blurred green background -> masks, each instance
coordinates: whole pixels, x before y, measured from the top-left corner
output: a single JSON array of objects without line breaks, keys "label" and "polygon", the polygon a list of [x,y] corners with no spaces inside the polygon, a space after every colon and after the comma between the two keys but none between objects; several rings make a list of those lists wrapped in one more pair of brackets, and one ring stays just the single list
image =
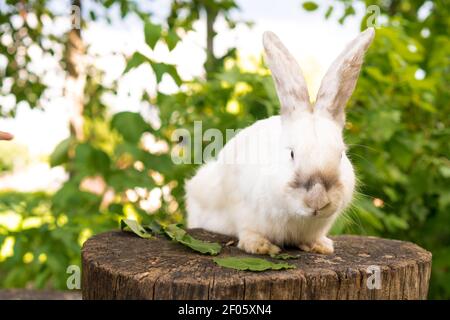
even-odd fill
[{"label": "blurred green background", "polygon": [[[241,128],[278,112],[278,102],[271,77],[261,56],[250,68],[244,64],[237,45],[220,55],[214,52],[214,40],[220,33],[214,27],[219,18],[227,30],[252,26],[252,22],[234,18],[240,4],[232,0],[171,0],[164,18],[154,19],[154,12],[140,1],[111,0],[67,1],[65,13],[55,9],[54,0],[19,1],[0,0],[0,91],[3,103],[8,95],[13,97],[12,107],[0,106],[1,117],[15,117],[21,103],[32,109],[45,108],[49,84],[27,52],[27,48],[37,48],[44,55],[57,59],[60,72],[66,80],[63,94],[71,100],[70,133],[68,138],[60,142],[46,160],[53,167],[62,167],[68,178],[53,191],[26,192],[4,187],[0,193],[0,288],[35,288],[66,289],[67,266],[80,264],[80,247],[93,234],[118,227],[120,217],[143,218],[150,213],[164,223],[184,220],[183,183],[195,170],[195,165],[173,165],[169,154],[178,145],[170,139],[175,129],[184,128],[193,131],[193,121],[202,120],[203,130],[210,128]],[[344,25],[361,7],[366,13],[359,22],[362,30],[375,21],[378,25],[375,40],[368,52],[356,89],[347,107],[346,141],[360,181],[355,203],[336,225],[332,232],[375,235],[415,242],[433,253],[433,267],[429,298],[450,299],[450,172],[449,149],[450,42],[448,37],[450,4],[447,0],[437,1],[410,0],[356,1],[337,0],[316,2],[298,1],[297,9],[322,21],[331,20]],[[157,109],[159,122],[156,126],[141,109],[113,112],[105,96],[118,94],[118,82],[106,79],[105,73],[89,58],[103,54],[92,49],[83,38],[83,31],[95,22],[114,24],[114,19],[125,20],[131,16],[140,21],[147,49],[124,55],[123,77],[132,77],[132,71],[144,65],[156,80],[140,99]],[[188,80],[181,78],[177,65],[163,59],[155,59],[150,53],[158,46],[164,46],[168,52],[174,50],[197,23],[205,24],[204,44],[205,56],[202,75]],[[26,148],[12,142],[0,142],[0,179],[13,171],[19,161],[23,167],[30,161]],[[81,8],[80,30],[74,27],[61,32],[57,27],[49,31],[43,26],[67,14],[71,4]],[[168,93],[159,85],[167,77],[178,89]],[[380,14],[376,20],[371,19],[378,9]],[[299,20],[299,29],[307,27]]]}]

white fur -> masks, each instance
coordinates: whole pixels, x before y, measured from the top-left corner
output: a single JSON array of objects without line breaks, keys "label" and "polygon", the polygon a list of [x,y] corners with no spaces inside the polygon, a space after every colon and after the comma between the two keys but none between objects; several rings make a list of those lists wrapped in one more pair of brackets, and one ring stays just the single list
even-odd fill
[{"label": "white fur", "polygon": [[[239,247],[248,252],[255,253],[276,253],[280,249],[275,245],[295,245],[306,251],[310,250],[322,253],[333,253],[333,243],[326,236],[336,218],[351,201],[355,183],[355,178],[352,166],[345,153],[345,145],[343,141],[341,119],[336,118],[333,110],[328,111],[326,106],[313,111],[309,104],[307,90],[302,75],[288,74],[299,69],[295,61],[273,33],[265,34],[264,43],[269,64],[276,82],[277,91],[280,96],[282,115],[259,121],[244,129],[225,145],[219,154],[218,159],[202,166],[193,178],[186,182],[186,202],[188,215],[187,220],[189,228],[201,228],[239,238]],[[326,191],[322,191],[312,196],[324,197],[330,204],[324,208],[311,208],[305,203],[308,196],[311,197],[311,190],[302,187],[294,188],[291,184],[298,172],[306,177],[325,172],[336,174],[338,178],[337,184]],[[360,50],[353,47],[352,54],[361,55],[361,50],[365,50],[368,45],[360,46]],[[334,82],[341,79],[338,71],[335,77],[326,81]],[[353,83],[346,83],[343,88],[355,87]],[[356,81],[356,78],[346,77],[345,81]],[[338,66],[332,66],[330,70],[343,69]],[[294,160],[291,159],[291,149],[294,153]],[[292,93],[293,88],[302,92]],[[367,36],[361,37],[367,42]]]}]

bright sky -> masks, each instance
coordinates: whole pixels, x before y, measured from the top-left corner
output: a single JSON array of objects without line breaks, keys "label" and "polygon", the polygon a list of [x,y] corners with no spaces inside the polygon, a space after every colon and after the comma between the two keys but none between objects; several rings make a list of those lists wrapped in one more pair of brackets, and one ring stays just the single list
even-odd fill
[{"label": "bright sky", "polygon": [[[236,44],[244,57],[258,57],[262,52],[262,34],[266,29],[275,32],[298,60],[306,76],[310,81],[310,89],[316,91],[321,78],[330,64],[344,47],[359,31],[359,22],[364,13],[362,7],[357,7],[357,16],[348,18],[344,27],[335,22],[342,12],[337,12],[327,21],[323,17],[327,6],[323,5],[315,13],[308,13],[303,10],[300,0],[287,0],[279,1],[267,0],[238,0],[242,11],[236,13],[236,17],[255,22],[254,28],[241,27],[232,33],[225,30],[223,21],[218,22],[216,28],[218,32],[215,43],[218,55],[224,53],[229,46]],[[84,40],[91,44],[91,51],[108,55],[97,62],[98,66],[106,71],[106,79],[110,80],[119,78],[124,68],[124,62],[121,57],[109,55],[113,51],[120,51],[129,54],[138,49],[158,60],[177,64],[182,77],[187,78],[200,75],[205,56],[203,49],[205,36],[204,22],[197,25],[197,31],[189,34],[171,54],[162,46],[157,46],[153,53],[145,46],[142,27],[137,19],[130,18],[123,22],[118,19],[110,26],[100,23],[91,24],[83,34]],[[12,132],[15,136],[15,143],[26,145],[31,155],[36,157],[49,154],[57,143],[68,136],[68,107],[62,96],[54,96],[46,107],[46,111],[30,110],[26,107],[19,107],[16,119],[0,119],[0,130]],[[141,91],[153,87],[154,79],[148,68],[143,67],[129,73],[121,82],[117,96],[106,97],[106,101],[110,104],[112,112],[123,110],[138,110],[144,106],[139,99]],[[160,18],[166,14],[169,1],[158,0],[149,4]],[[55,86],[55,93],[62,82],[61,75],[56,74],[47,80]],[[51,61],[39,61],[37,68],[53,68],[56,64]],[[167,80],[162,88],[167,91],[174,91],[174,85]],[[67,5],[59,10],[69,10]],[[68,25],[68,20],[59,23]],[[320,1],[326,3],[330,1]]]}]

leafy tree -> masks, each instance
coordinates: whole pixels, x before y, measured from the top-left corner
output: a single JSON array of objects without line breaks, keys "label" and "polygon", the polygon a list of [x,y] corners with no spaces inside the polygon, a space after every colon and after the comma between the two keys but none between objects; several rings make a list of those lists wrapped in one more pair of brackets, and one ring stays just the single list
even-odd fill
[{"label": "leafy tree", "polygon": [[[0,248],[13,246],[13,255],[4,257],[0,269],[0,285],[9,287],[25,286],[65,288],[65,268],[71,264],[79,264],[80,245],[89,235],[116,227],[119,218],[125,216],[146,219],[150,213],[163,223],[183,221],[183,181],[192,175],[195,165],[173,165],[169,154],[186,142],[185,138],[174,141],[173,132],[181,127],[193,134],[195,121],[202,121],[203,131],[212,127],[221,130],[241,128],[278,112],[278,101],[271,78],[261,59],[252,71],[242,69],[237,48],[232,48],[221,58],[214,51],[214,21],[223,15],[232,30],[238,22],[233,20],[231,13],[239,8],[233,0],[173,0],[169,14],[164,22],[158,23],[135,1],[94,1],[100,9],[91,12],[83,11],[81,32],[69,30],[63,35],[47,35],[38,28],[45,16],[56,17],[48,1],[29,1],[29,12],[34,12],[38,19],[38,25],[32,28],[25,23],[26,33],[12,23],[13,16],[21,14],[23,5],[8,1],[0,12],[0,29],[14,39],[14,46],[2,39],[0,53],[9,61],[0,79],[1,89],[33,107],[39,105],[39,99],[44,99],[45,85],[40,74],[34,74],[17,52],[30,40],[51,55],[50,40],[59,46],[70,46],[70,33],[82,40],[83,28],[93,19],[108,19],[109,11],[118,7],[123,17],[129,14],[137,15],[143,21],[143,32],[149,51],[159,44],[173,50],[184,35],[205,15],[207,32],[205,43],[206,57],[203,75],[190,81],[180,78],[175,65],[152,59],[142,52],[136,52],[127,58],[125,74],[142,65],[150,65],[158,85],[165,76],[171,78],[180,88],[175,94],[166,95],[157,88],[155,95],[143,92],[142,100],[158,107],[161,126],[157,128],[150,125],[141,113],[123,112],[110,116],[107,105],[100,99],[105,92],[115,93],[116,85],[104,87],[101,72],[91,65],[82,66],[85,81],[78,95],[83,97],[78,114],[81,118],[82,135],[74,127],[70,137],[58,145],[50,158],[51,165],[63,165],[70,173],[70,178],[55,195],[6,193],[0,194],[0,212],[11,215],[16,223],[5,227],[0,220]],[[361,181],[359,195],[352,210],[333,228],[335,233],[363,233],[410,240],[432,251],[434,255],[431,298],[448,298],[450,293],[448,269],[450,265],[449,198],[448,110],[450,45],[447,35],[449,10],[442,0],[433,2],[426,17],[419,14],[424,6],[430,6],[428,1],[392,1],[376,1],[386,21],[377,31],[377,36],[368,53],[357,88],[349,104],[346,138]],[[342,24],[354,11],[354,2],[343,0],[326,7],[310,1],[301,2],[304,9],[312,12],[323,9],[326,19],[337,19]],[[149,207],[149,193],[159,191],[160,209]],[[70,61],[62,59],[62,68],[70,79]],[[156,141],[161,150],[149,150],[147,140]],[[77,54],[81,56],[91,54],[85,44]],[[335,9],[343,5],[343,16],[336,17]],[[361,21],[361,28],[365,29],[369,14]],[[14,110],[2,110],[3,114],[14,114]],[[21,70],[28,72],[26,77],[20,77]],[[367,6],[375,3],[360,0]],[[31,40],[20,38],[25,33]],[[5,81],[13,84],[5,89]]]},{"label": "leafy tree", "polygon": [[[378,5],[381,14],[377,22],[385,21],[377,30],[376,38],[370,49],[356,90],[348,106],[347,139],[351,147],[350,153],[357,167],[361,183],[360,192],[365,195],[356,202],[353,217],[361,220],[361,230],[354,230],[354,223],[344,225],[340,231],[354,231],[413,241],[431,251],[434,255],[431,288],[431,298],[448,298],[450,291],[450,276],[448,272],[450,265],[450,229],[446,227],[450,221],[450,166],[448,142],[450,138],[449,124],[450,72],[449,7],[445,1],[432,1],[415,0],[393,1],[359,1],[368,6]],[[331,6],[324,8],[327,19],[337,18],[340,23],[345,23],[346,18],[355,13],[353,1],[335,1]],[[361,23],[361,29],[365,29],[369,18],[375,12],[369,10]],[[344,14],[339,17],[333,14],[333,8],[344,6]]]},{"label": "leafy tree", "polygon": [[[166,22],[159,24],[152,19],[152,14],[141,9],[138,1],[93,1],[101,5],[102,12],[83,11],[85,1],[71,1],[72,6],[82,10],[79,25],[74,24],[65,34],[43,32],[43,20],[55,19],[59,16],[51,10],[51,0],[26,3],[7,2],[1,10],[1,27],[5,33],[5,39],[9,36],[18,41],[3,43],[1,48],[7,60],[4,79],[13,83],[7,93],[16,96],[16,105],[10,110],[0,109],[4,113],[13,115],[18,102],[25,101],[32,107],[41,107],[40,100],[45,98],[44,74],[27,74],[26,84],[19,75],[20,70],[32,70],[30,58],[18,64],[16,50],[26,51],[27,46],[34,44],[40,48],[48,48],[48,54],[53,55],[56,48],[65,48],[63,56],[56,56],[61,62],[61,68],[66,74],[66,92],[73,102],[72,108],[74,116],[71,121],[71,136],[59,144],[50,157],[51,166],[63,165],[70,174],[70,179],[54,195],[5,193],[0,196],[4,205],[0,211],[17,219],[18,225],[0,228],[0,243],[5,252],[0,270],[0,283],[7,287],[32,285],[38,288],[48,286],[65,289],[65,269],[69,264],[79,263],[79,247],[88,235],[113,228],[122,216],[146,215],[140,204],[152,189],[166,190],[160,212],[153,215],[167,221],[181,219],[181,209],[176,199],[181,199],[184,168],[173,169],[168,153],[156,154],[147,151],[141,135],[152,135],[163,142],[156,131],[138,113],[124,112],[114,115],[111,120],[107,114],[107,106],[100,100],[105,92],[115,92],[117,86],[105,86],[102,80],[103,74],[93,66],[86,64],[83,57],[90,54],[89,48],[82,40],[83,30],[89,21],[101,18],[109,20],[109,9],[119,6],[122,18],[129,14],[136,14],[143,22],[145,39],[150,49],[154,49],[156,42],[164,42],[170,51],[176,46],[182,34],[192,30],[194,21],[199,20],[201,11],[208,14],[207,49],[207,68],[212,74],[224,59],[215,56],[211,38],[215,36],[212,22],[221,14],[232,24],[227,12],[237,7],[233,1],[173,1],[170,13]],[[180,86],[183,82],[174,65],[153,60],[137,52],[129,58],[125,73],[144,63],[151,65],[158,84],[166,74]],[[23,96],[23,91],[27,91],[33,81],[40,90],[34,89],[31,97]],[[28,26],[28,16],[35,16],[38,21],[36,25]],[[153,102],[161,96],[158,91],[157,97],[150,97],[146,92],[143,98]],[[20,26],[15,26],[10,22],[16,18],[23,22]],[[28,227],[28,220],[36,221],[33,227]],[[16,38],[18,33],[28,35],[22,38]],[[45,214],[36,208],[45,208]],[[23,210],[19,204],[27,203]],[[131,197],[127,191],[135,191]]]}]

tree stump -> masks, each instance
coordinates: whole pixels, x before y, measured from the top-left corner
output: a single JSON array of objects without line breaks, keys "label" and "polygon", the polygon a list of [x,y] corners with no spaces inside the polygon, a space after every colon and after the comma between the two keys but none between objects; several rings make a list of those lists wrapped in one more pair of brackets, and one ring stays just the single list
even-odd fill
[{"label": "tree stump", "polygon": [[[286,250],[292,254],[300,254],[300,258],[283,261],[295,265],[296,269],[277,271],[252,272],[223,268],[215,264],[211,256],[199,254],[180,244],[173,242],[162,236],[151,239],[142,239],[131,233],[113,231],[94,236],[85,243],[82,250],[82,299],[426,299],[431,268],[431,253],[412,243],[371,237],[353,236],[341,236],[333,237],[335,244],[335,254],[325,255],[307,253],[292,249]],[[198,229],[188,230],[191,235],[200,239],[219,242],[224,246],[219,256],[250,256],[236,247],[236,239]],[[261,258],[271,259],[267,255]]]}]

